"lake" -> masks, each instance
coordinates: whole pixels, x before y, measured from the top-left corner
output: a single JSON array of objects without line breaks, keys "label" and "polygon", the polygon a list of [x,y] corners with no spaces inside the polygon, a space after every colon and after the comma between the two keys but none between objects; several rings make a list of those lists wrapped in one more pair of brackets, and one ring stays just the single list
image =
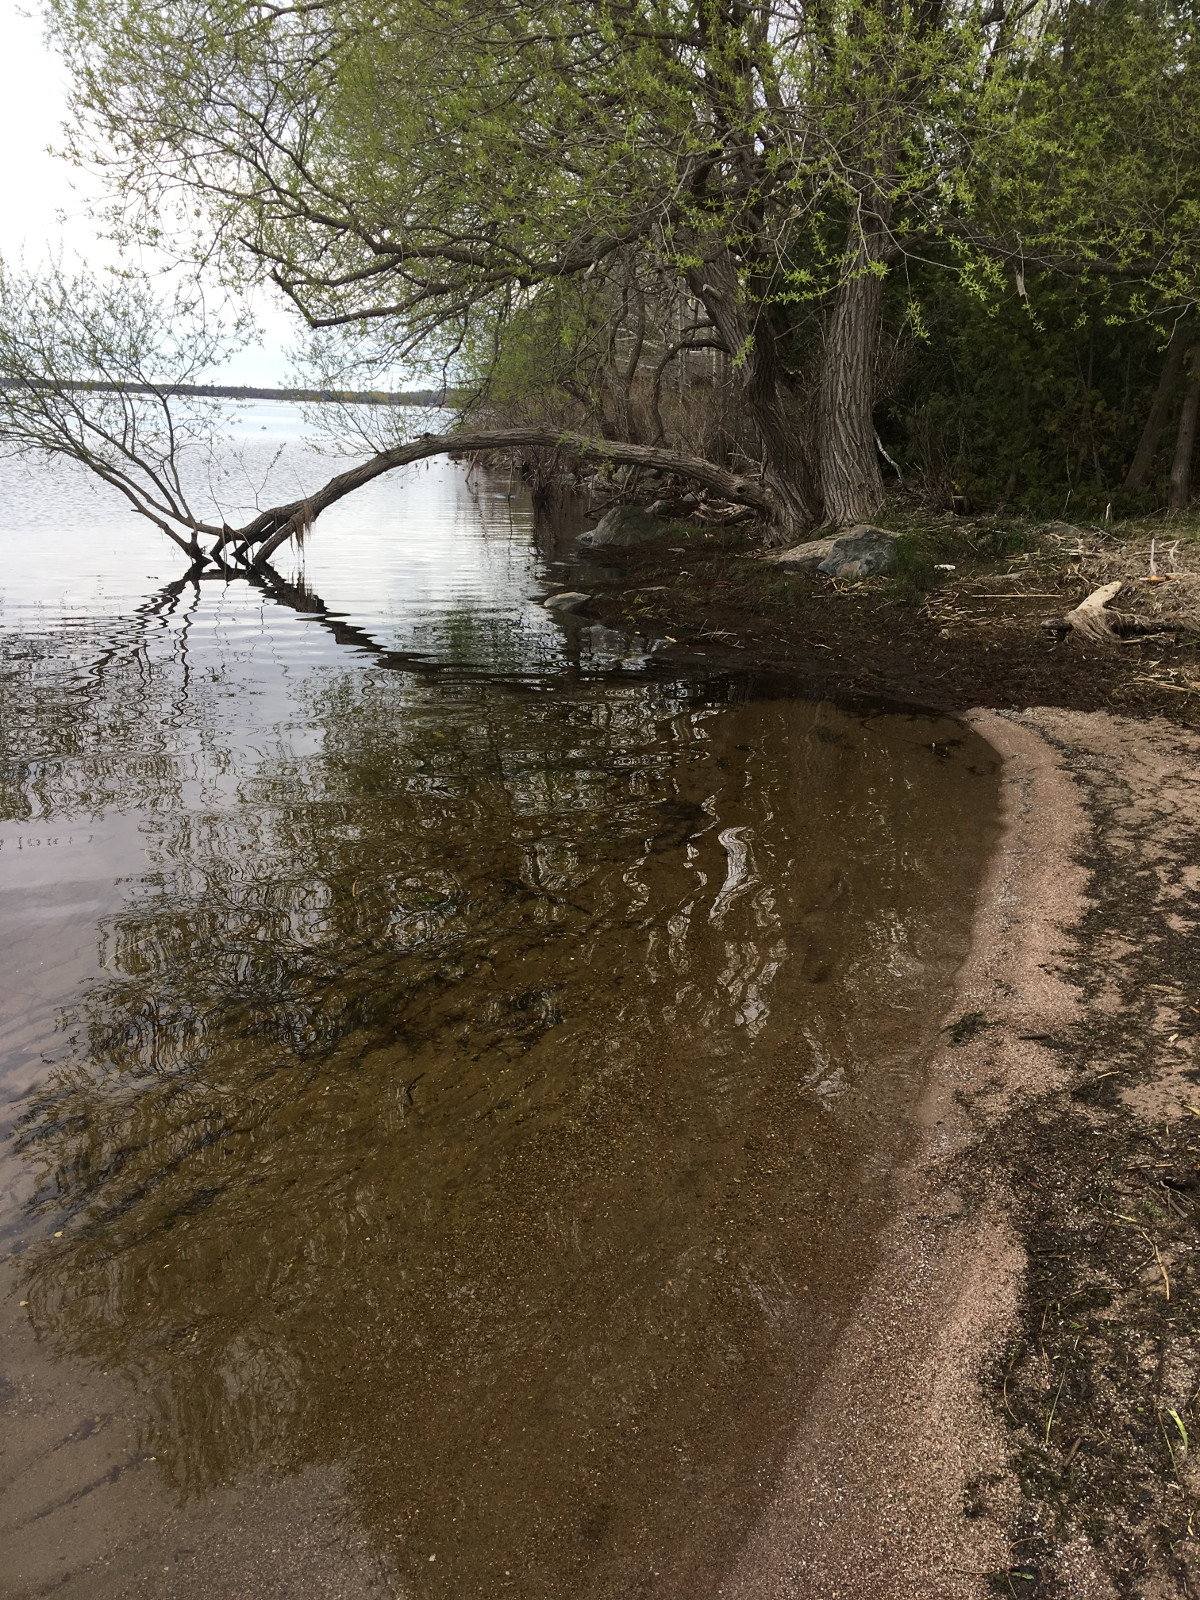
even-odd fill
[{"label": "lake", "polygon": [[[179,582],[180,553],[84,478],[0,462],[0,1066],[4,1096],[5,1595],[118,1596],[710,1596],[762,1508],[812,1387],[871,1272],[892,1169],[910,1146],[924,1060],[970,931],[973,896],[996,833],[997,761],[977,735],[935,716],[808,701],[742,674],[666,662],[653,639],[625,638],[542,606],[553,583],[579,586],[572,527],[543,525],[509,475],[442,462],[381,480],[329,513],[271,583]],[[264,492],[300,488],[338,470],[306,445],[298,412],[264,404],[231,419],[228,444]]]}]

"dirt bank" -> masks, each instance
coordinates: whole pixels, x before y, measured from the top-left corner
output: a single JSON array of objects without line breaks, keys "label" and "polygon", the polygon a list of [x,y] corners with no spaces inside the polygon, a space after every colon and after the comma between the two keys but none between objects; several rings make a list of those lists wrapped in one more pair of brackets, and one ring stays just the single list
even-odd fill
[{"label": "dirt bank", "polygon": [[[1008,1433],[1009,1459],[1021,1493],[1012,1514],[1014,1594],[1160,1597],[1200,1594],[1199,1477],[1188,1457],[1200,1371],[1195,1215],[1200,1198],[1200,1095],[1195,1051],[1200,1012],[1200,738],[1168,723],[1041,709],[1018,720],[1045,739],[1082,804],[1086,825],[1077,856],[1086,876],[1085,902],[1065,942],[1057,976],[1076,1002],[1057,1024],[1037,1029],[1047,1068],[1004,1105],[975,1098],[978,1143],[958,1165],[969,1204],[985,1208],[1000,1185],[1025,1261],[1017,1320],[993,1358],[986,1382],[994,1412]],[[1013,1043],[1006,1007],[998,1003],[975,1047],[999,1070]],[[981,1480],[972,1505],[986,1514],[993,1491]]]},{"label": "dirt bank", "polygon": [[[667,640],[663,655],[685,661],[701,657],[787,675],[807,694],[893,696],[942,711],[962,712],[974,706],[1018,710],[1037,705],[1149,715],[1200,727],[1200,634],[1157,635],[1115,647],[1055,638],[1040,627],[1041,618],[1070,610],[1095,588],[1119,575],[1130,580],[1118,601],[1121,610],[1160,612],[1186,596],[1200,624],[1200,539],[1184,539],[1177,557],[1179,576],[1154,585],[1148,581],[1152,530],[1050,532],[981,526],[926,529],[908,535],[896,575],[847,584],[787,573],[766,559],[753,532],[680,529],[645,547],[602,551],[605,566],[570,584],[593,594],[588,617]],[[1014,555],[997,551],[1006,541],[1023,547]]]}]

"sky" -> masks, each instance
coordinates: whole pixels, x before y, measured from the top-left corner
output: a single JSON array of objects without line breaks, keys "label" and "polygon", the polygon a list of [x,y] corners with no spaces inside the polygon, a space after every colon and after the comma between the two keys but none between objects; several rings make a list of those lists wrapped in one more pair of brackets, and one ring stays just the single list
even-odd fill
[{"label": "sky", "polygon": [[[0,258],[30,268],[61,251],[65,264],[75,257],[96,268],[115,260],[115,251],[101,236],[87,213],[89,197],[99,193],[94,183],[48,152],[47,146],[61,143],[61,129],[66,116],[66,75],[56,55],[43,44],[43,23],[34,8],[0,0],[0,217]],[[242,351],[213,376],[220,381],[273,386],[286,382],[290,366],[284,350],[296,339],[297,321],[264,299],[253,306],[264,335],[262,345]]]}]

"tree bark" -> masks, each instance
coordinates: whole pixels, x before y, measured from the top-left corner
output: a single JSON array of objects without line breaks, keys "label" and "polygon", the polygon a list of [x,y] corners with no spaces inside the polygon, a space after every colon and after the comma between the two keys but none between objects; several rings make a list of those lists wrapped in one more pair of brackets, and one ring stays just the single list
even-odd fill
[{"label": "tree bark", "polygon": [[831,526],[868,521],[877,515],[884,501],[884,488],[878,459],[873,415],[884,276],[871,265],[878,257],[869,237],[861,236],[852,266],[838,290],[828,329],[819,390],[819,452],[824,521]]},{"label": "tree bark", "polygon": [[1160,436],[1165,425],[1186,352],[1193,335],[1192,329],[1179,326],[1169,342],[1154,399],[1139,443],[1123,484],[1124,492],[1135,493],[1142,487],[1152,467]]},{"label": "tree bark", "polygon": [[763,485],[782,510],[769,530],[769,544],[784,545],[811,532],[821,523],[820,499],[804,440],[799,409],[793,397],[785,391],[750,393],[748,409],[763,447]]},{"label": "tree bark", "polygon": [[709,251],[707,260],[688,270],[688,286],[704,306],[730,356],[734,373],[741,377],[743,400],[761,446],[763,483],[781,510],[773,525],[772,543],[785,543],[813,530],[820,522],[820,498],[806,437],[805,420],[780,363],[777,345],[778,333],[765,300],[756,301],[743,291],[736,263],[727,247],[721,245]]},{"label": "tree bark", "polygon": [[1200,362],[1193,352],[1189,385],[1185,394],[1178,427],[1175,451],[1171,470],[1168,503],[1169,510],[1185,510],[1191,501],[1192,471],[1198,419],[1200,415]]}]

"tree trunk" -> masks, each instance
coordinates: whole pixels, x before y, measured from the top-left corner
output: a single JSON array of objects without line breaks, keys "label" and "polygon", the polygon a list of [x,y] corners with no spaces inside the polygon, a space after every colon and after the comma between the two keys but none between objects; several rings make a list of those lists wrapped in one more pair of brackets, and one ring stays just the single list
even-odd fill
[{"label": "tree trunk", "polygon": [[1123,485],[1125,492],[1134,493],[1142,487],[1152,467],[1160,436],[1166,423],[1181,368],[1193,330],[1178,326],[1168,346],[1155,396],[1138,446]]},{"label": "tree trunk", "polygon": [[884,489],[877,453],[873,416],[884,275],[870,268],[875,255],[870,238],[861,236],[852,268],[838,290],[828,329],[819,390],[819,449],[821,488],[826,525],[839,526],[873,519],[884,503]]},{"label": "tree trunk", "polygon": [[801,421],[795,401],[790,394],[749,385],[747,395],[748,410],[763,448],[763,484],[783,512],[768,542],[782,545],[811,533],[820,523],[819,499],[807,452],[804,447]]},{"label": "tree trunk", "polygon": [[701,265],[688,270],[688,286],[704,306],[732,360],[734,373],[742,379],[744,403],[762,449],[763,482],[782,512],[770,534],[771,543],[785,543],[811,532],[820,522],[820,499],[805,435],[804,420],[781,367],[776,344],[777,335],[767,306],[745,296],[730,250],[722,245]]},{"label": "tree trunk", "polygon": [[1200,363],[1193,354],[1191,376],[1184,400],[1178,427],[1175,452],[1171,470],[1168,503],[1169,510],[1185,510],[1191,501],[1192,469],[1198,417],[1200,413]]}]

